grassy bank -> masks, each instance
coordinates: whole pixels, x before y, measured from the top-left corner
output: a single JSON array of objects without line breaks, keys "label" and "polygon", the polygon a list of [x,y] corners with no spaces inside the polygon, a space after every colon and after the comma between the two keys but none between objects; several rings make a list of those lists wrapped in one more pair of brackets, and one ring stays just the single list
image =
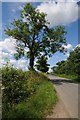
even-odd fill
[{"label": "grassy bank", "polygon": [[53,75],[65,78],[76,81],[78,81],[79,83],[79,79],[77,75],[69,75],[63,74],[51,73]]},{"label": "grassy bank", "polygon": [[15,110],[12,110],[9,112],[8,113],[9,118],[13,118],[14,115],[15,117],[16,118],[43,118],[41,117],[46,116],[50,111],[51,113],[51,110],[53,106],[53,104],[54,106],[57,100],[55,91],[53,89],[52,84],[48,82],[44,82],[44,84],[40,85],[38,90],[37,90],[35,95],[32,96],[27,100],[23,102],[22,102],[15,107]]},{"label": "grassy bank", "polygon": [[[3,84],[4,88],[3,93],[3,119],[8,118],[8,119],[13,118],[42,118],[46,116],[51,110],[56,103],[57,101],[56,91],[55,90],[52,83],[49,80],[44,74],[31,71],[25,72],[24,72],[20,70],[16,70],[12,68],[7,68],[2,70],[3,74]],[[14,83],[16,83],[16,87],[15,85]],[[18,91],[15,90],[19,89],[18,90]],[[13,102],[9,101],[12,100],[12,101]],[[7,81],[9,82],[4,82]],[[12,95],[12,99],[11,98]],[[10,98],[10,100],[9,99]]]}]

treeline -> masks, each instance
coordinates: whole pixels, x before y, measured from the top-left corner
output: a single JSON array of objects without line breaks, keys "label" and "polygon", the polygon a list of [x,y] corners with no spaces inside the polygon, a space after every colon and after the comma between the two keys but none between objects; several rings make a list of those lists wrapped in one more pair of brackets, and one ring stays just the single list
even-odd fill
[{"label": "treeline", "polygon": [[77,76],[78,80],[80,77],[80,73],[79,75],[80,69],[80,46],[78,46],[71,52],[70,53],[70,54],[68,58],[66,59],[68,60],[63,60],[57,63],[56,62],[56,66],[52,67],[53,72],[59,74],[72,75]]}]

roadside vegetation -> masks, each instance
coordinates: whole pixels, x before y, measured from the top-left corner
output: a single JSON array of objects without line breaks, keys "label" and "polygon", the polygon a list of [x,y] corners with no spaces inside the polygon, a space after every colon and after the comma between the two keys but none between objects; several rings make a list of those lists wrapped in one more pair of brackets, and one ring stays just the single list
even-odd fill
[{"label": "roadside vegetation", "polygon": [[79,81],[78,76],[76,75],[70,75],[62,74],[54,73],[50,73],[53,75],[61,77],[66,78],[70,80]]},{"label": "roadside vegetation", "polygon": [[39,73],[34,71],[29,71],[25,72],[19,69],[14,69],[16,68],[5,66],[2,70],[2,80],[3,84],[2,91],[3,94],[2,105],[3,103],[2,110],[3,119],[20,118],[41,118],[46,116],[51,110],[55,104],[56,104],[57,100],[56,92],[52,84],[49,80],[43,73]]},{"label": "roadside vegetation", "polygon": [[74,80],[80,82],[80,46],[78,46],[71,52],[70,53],[70,54],[68,58],[66,59],[68,60],[59,61],[61,62],[56,63],[56,66],[52,67],[53,72],[51,73],[57,75],[61,77],[63,77]]}]

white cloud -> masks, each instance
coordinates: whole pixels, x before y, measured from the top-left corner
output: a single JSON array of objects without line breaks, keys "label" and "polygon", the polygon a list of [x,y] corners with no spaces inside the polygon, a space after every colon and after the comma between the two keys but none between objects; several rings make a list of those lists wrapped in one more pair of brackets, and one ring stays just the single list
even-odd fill
[{"label": "white cloud", "polygon": [[5,52],[1,52],[0,50],[0,58],[5,59],[9,58],[10,56],[10,54]]},{"label": "white cloud", "polygon": [[13,57],[13,55],[16,51],[15,47],[16,45],[16,40],[11,38],[7,38],[3,41],[0,41],[0,67],[2,67],[2,65],[6,63],[6,61],[12,57]]},{"label": "white cloud", "polygon": [[74,48],[79,47],[80,47],[80,44],[79,44]]},{"label": "white cloud", "polygon": [[72,48],[73,48],[71,44],[66,44],[68,45],[63,45],[61,46],[68,50],[72,50]]},{"label": "white cloud", "polygon": [[[71,44],[68,44],[68,46],[66,46],[66,49],[74,51],[75,50],[75,48],[80,47],[80,44],[76,45],[74,49]],[[70,54],[70,52],[65,53],[65,55],[66,57],[69,57]],[[72,49],[73,48],[73,49]]]},{"label": "white cloud", "polygon": [[7,38],[3,41],[0,41],[0,67],[2,67],[5,63],[6,65],[6,61],[9,59],[11,59],[9,58],[14,56],[12,55],[16,52],[15,47],[15,40],[11,38]]},{"label": "white cloud", "polygon": [[3,50],[7,51],[8,53],[13,54],[16,52],[15,45],[16,47],[16,40],[12,38],[7,38],[3,41],[0,41],[0,46],[2,49]]},{"label": "white cloud", "polygon": [[68,57],[69,57],[70,53],[66,53],[65,56]]},{"label": "white cloud", "polygon": [[[20,69],[27,70],[28,68],[28,64],[29,64],[28,60],[24,59],[15,60],[13,56],[14,54],[15,52],[16,54],[16,49],[15,48],[16,44],[16,40],[12,38],[7,38],[3,41],[0,41],[0,67],[2,67],[6,64],[7,60],[10,60],[10,64],[17,68],[22,68]],[[27,47],[26,49],[25,47],[25,52],[28,51]]]},{"label": "white cloud", "polygon": [[24,70],[28,70],[28,60],[10,60],[11,66],[12,64],[15,68],[19,68]]},{"label": "white cloud", "polygon": [[36,8],[38,9],[42,12],[46,13],[47,14],[46,19],[50,22],[50,26],[52,27],[58,25],[66,25],[71,23],[72,22],[76,21],[78,18],[78,6],[74,0],[70,0],[73,2],[71,2],[68,0],[63,0],[63,2],[60,1],[62,0],[58,0],[58,1],[57,5],[55,2],[51,3],[42,3]]},{"label": "white cloud", "polygon": [[74,51],[78,46],[80,49],[80,44],[77,44],[72,50]]}]

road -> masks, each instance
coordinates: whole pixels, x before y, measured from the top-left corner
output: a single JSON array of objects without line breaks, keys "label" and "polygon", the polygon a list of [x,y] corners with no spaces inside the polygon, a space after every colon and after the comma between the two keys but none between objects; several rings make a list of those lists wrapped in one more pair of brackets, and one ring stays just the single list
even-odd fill
[{"label": "road", "polygon": [[64,79],[64,78],[54,76],[49,74],[50,75],[48,75],[51,80],[54,84],[54,86],[60,98],[65,106],[65,107],[69,113],[69,114],[71,117],[72,118],[78,118],[78,83],[74,83],[69,80]]}]

